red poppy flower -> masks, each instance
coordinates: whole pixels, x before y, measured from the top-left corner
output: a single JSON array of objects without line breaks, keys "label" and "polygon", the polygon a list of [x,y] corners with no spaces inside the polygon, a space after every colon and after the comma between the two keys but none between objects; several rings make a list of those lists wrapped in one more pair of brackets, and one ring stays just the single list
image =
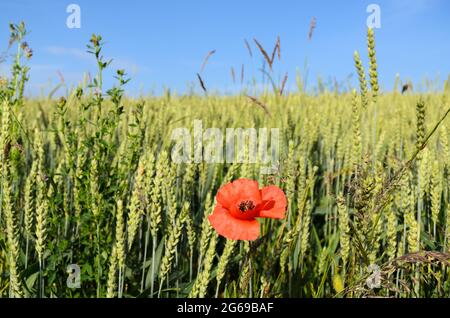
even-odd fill
[{"label": "red poppy flower", "polygon": [[257,181],[246,179],[238,179],[221,187],[216,196],[217,203],[213,213],[208,218],[213,228],[221,235],[229,239],[236,240],[254,240],[258,238],[260,233],[260,228],[259,223],[255,218],[269,218],[280,219],[284,218],[287,204],[286,196],[282,190],[276,186],[269,186],[259,189]]}]

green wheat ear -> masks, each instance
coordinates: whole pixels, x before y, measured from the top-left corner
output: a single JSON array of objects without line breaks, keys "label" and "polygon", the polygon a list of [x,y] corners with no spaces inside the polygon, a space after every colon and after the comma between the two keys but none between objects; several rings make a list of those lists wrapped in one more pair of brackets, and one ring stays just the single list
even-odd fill
[{"label": "green wheat ear", "polygon": [[363,107],[366,108],[368,104],[368,93],[366,77],[364,67],[361,60],[359,53],[356,51],[354,53],[354,59],[355,65],[357,72],[359,81],[361,98],[361,102]]},{"label": "green wheat ear", "polygon": [[154,178],[148,182],[151,183],[150,190],[150,207],[149,211],[150,215],[150,223],[151,233],[152,237],[156,239],[160,224],[162,220],[162,216],[161,214],[162,210],[161,206],[162,200],[161,198],[162,194],[162,184],[164,180],[163,171],[164,159],[161,155],[156,162],[156,170]]},{"label": "green wheat ear", "polygon": [[377,98],[379,94],[379,88],[378,79],[377,64],[375,46],[375,38],[374,31],[372,28],[368,28],[367,37],[368,50],[369,62],[370,66],[369,69],[370,83],[372,91],[372,99],[373,103],[377,103]]},{"label": "green wheat ear", "polygon": [[141,198],[143,198],[143,193],[141,192],[145,189],[144,182],[145,178],[144,169],[145,164],[143,159],[141,159],[136,173],[136,177],[134,186],[128,208],[129,208],[129,215],[127,225],[127,232],[128,244],[127,249],[130,250],[132,246],[137,232],[140,225],[142,221],[142,216],[144,215],[145,203]]},{"label": "green wheat ear", "polygon": [[173,264],[173,260],[176,253],[177,247],[180,241],[183,226],[185,222],[188,211],[187,209],[183,209],[182,213],[177,217],[173,226],[167,236],[164,249],[164,254],[162,258],[160,267],[159,272],[160,283],[160,287],[159,294],[161,291],[162,285],[164,281],[169,273]]},{"label": "green wheat ear", "polygon": [[[416,105],[416,146],[417,150],[420,150],[423,144],[425,137],[425,104],[423,100],[419,100]],[[420,160],[422,156],[423,155],[419,152],[418,156],[417,154],[417,159]]]},{"label": "green wheat ear", "polygon": [[117,202],[116,215],[116,223],[115,238],[115,242],[116,254],[119,268],[123,268],[125,263],[125,237],[124,220],[123,205],[123,201],[119,199]]},{"label": "green wheat ear", "polygon": [[349,218],[349,214],[346,206],[344,197],[340,194],[336,199],[338,211],[339,224],[340,238],[340,245],[341,249],[340,250],[341,258],[344,264],[344,269],[346,264],[347,264],[350,253],[350,240],[351,238],[350,233]]},{"label": "green wheat ear", "polygon": [[237,241],[233,240],[227,240],[222,254],[219,260],[219,262],[217,268],[216,280],[217,284],[216,291],[216,298],[217,298],[219,290],[220,284],[225,274],[226,268],[235,247]]},{"label": "green wheat ear", "polygon": [[392,203],[391,203],[387,206],[386,211],[386,215],[387,213],[386,219],[387,219],[386,223],[386,227],[387,243],[388,244],[387,251],[388,259],[391,260],[395,258],[397,251],[397,228],[398,222],[396,214],[396,211]]},{"label": "green wheat ear", "polygon": [[441,195],[443,190],[442,183],[442,177],[443,173],[441,172],[438,160],[434,160],[432,167],[431,186],[432,186],[431,193],[431,218],[433,222],[434,230],[434,236],[436,236],[436,225],[438,222],[441,206]]},{"label": "green wheat ear", "polygon": [[28,258],[29,242],[32,238],[33,232],[33,228],[35,216],[35,193],[37,173],[37,162],[38,161],[34,160],[30,171],[26,179],[24,190],[24,225],[25,229],[26,243],[25,268],[27,268],[28,263]]},{"label": "green wheat ear", "polygon": [[[40,272],[41,277],[44,266],[44,259],[45,257],[44,252],[46,248],[46,241],[48,233],[48,221],[49,223],[48,214],[49,205],[48,198],[48,189],[45,181],[47,177],[44,172],[45,163],[44,162],[44,148],[41,133],[36,131],[36,144],[38,156],[37,155],[38,165],[37,185],[36,216],[36,229],[35,227],[36,237],[35,248],[38,256]],[[43,290],[41,290],[41,298],[43,295]]]},{"label": "green wheat ear", "polygon": [[114,298],[116,295],[116,289],[117,285],[116,281],[117,263],[117,250],[116,245],[113,245],[113,246],[109,261],[110,263],[108,273],[107,288],[107,292],[106,297],[109,298]]},{"label": "green wheat ear", "polygon": [[[5,215],[7,247],[7,258],[9,266],[9,296],[13,298],[22,297],[23,294],[21,281],[19,272],[19,262],[20,248],[17,224],[18,224],[16,212],[13,205],[14,197],[11,176],[11,171],[10,162],[8,157],[3,150],[1,153],[1,160],[2,164],[1,169],[2,178],[1,176],[2,199],[1,203]],[[5,148],[11,141],[10,128],[11,130],[11,121],[9,104],[5,102],[2,109],[2,123],[0,143],[1,150]]]},{"label": "green wheat ear", "polygon": [[356,90],[353,90],[352,97],[352,115],[353,137],[352,160],[352,164],[356,164],[360,161],[362,154],[362,148],[361,133],[360,129],[361,123],[360,107],[358,101]]}]

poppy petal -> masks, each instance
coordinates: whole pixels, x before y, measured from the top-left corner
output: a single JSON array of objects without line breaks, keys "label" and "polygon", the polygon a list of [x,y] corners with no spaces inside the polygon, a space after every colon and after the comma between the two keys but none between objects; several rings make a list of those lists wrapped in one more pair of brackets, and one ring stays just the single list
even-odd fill
[{"label": "poppy petal", "polygon": [[283,191],[279,187],[271,185],[261,189],[261,194],[263,202],[260,212],[258,217],[270,218],[281,219],[285,217],[285,213],[287,205],[287,200],[285,195]]},{"label": "poppy petal", "polygon": [[256,219],[248,220],[243,220],[232,217],[228,210],[219,204],[217,204],[215,208],[213,213],[208,218],[213,228],[221,235],[227,238],[233,240],[255,240],[259,237],[260,233],[260,228],[259,223]]},{"label": "poppy petal", "polygon": [[235,195],[236,197],[235,189],[232,183],[228,183],[220,188],[216,196],[216,201],[221,205],[226,208],[230,208],[235,202]]},{"label": "poppy petal", "polygon": [[236,196],[237,200],[236,202],[243,200],[251,200],[256,205],[260,204],[262,200],[261,195],[259,188],[258,182],[254,180],[242,178],[236,180],[232,182]]}]

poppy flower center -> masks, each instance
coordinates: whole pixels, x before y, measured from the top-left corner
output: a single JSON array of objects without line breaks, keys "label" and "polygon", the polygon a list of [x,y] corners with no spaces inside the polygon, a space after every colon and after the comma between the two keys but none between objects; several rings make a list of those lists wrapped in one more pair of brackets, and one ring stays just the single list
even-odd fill
[{"label": "poppy flower center", "polygon": [[253,210],[255,207],[254,202],[250,200],[245,200],[247,201],[243,201],[239,204],[239,208],[240,212],[244,213],[250,210]]}]

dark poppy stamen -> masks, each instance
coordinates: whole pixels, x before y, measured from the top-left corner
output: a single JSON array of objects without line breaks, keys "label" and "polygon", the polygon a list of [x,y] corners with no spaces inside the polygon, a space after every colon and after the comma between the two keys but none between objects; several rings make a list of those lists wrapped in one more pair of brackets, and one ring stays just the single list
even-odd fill
[{"label": "dark poppy stamen", "polygon": [[242,201],[239,205],[239,210],[243,213],[249,210],[253,210],[255,207],[253,201],[249,200],[245,201]]}]

